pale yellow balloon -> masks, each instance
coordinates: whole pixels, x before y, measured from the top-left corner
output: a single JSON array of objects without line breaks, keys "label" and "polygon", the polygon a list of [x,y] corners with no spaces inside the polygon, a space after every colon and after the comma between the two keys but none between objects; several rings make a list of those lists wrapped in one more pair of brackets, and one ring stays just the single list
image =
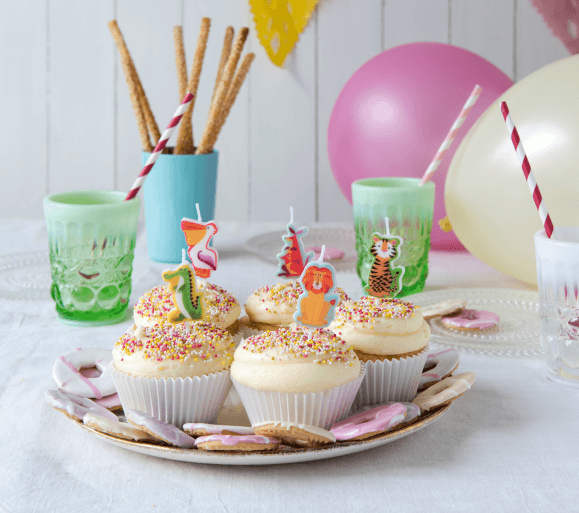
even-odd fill
[{"label": "pale yellow balloon", "polygon": [[579,54],[551,64],[533,73],[510,88],[482,115],[463,140],[452,160],[445,183],[445,204],[450,223],[458,238],[470,252],[489,265],[511,276],[530,283],[537,283],[533,235],[543,226],[516,154],[500,108],[500,102],[506,101],[554,225],[565,226],[579,226]]}]

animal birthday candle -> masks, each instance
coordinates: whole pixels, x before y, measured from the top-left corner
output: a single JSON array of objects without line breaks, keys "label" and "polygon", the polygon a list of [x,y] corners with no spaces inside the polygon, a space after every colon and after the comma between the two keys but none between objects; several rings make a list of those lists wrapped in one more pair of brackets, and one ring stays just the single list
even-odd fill
[{"label": "animal birthday candle", "polygon": [[368,280],[368,285],[363,289],[371,296],[382,298],[388,297],[393,298],[399,293],[402,287],[402,278],[406,268],[402,266],[395,266],[394,262],[400,257],[403,240],[401,237],[391,235],[389,227],[389,219],[385,217],[386,227],[386,235],[374,232],[371,239],[372,241],[369,251],[373,258],[373,260]]},{"label": "animal birthday candle", "polygon": [[288,278],[301,276],[301,275],[309,261],[313,259],[315,253],[311,252],[306,254],[303,245],[302,238],[309,232],[309,228],[305,226],[296,229],[293,223],[293,208],[290,206],[290,222],[287,226],[287,233],[282,238],[284,245],[281,252],[277,255],[278,261],[278,272],[277,276]]},{"label": "animal birthday candle", "polygon": [[319,260],[307,264],[299,279],[303,292],[298,299],[298,307],[294,315],[295,322],[310,328],[323,328],[329,326],[335,315],[335,309],[339,301],[339,296],[334,292],[335,288],[335,270],[331,264],[323,262],[323,258],[325,247],[323,245]]},{"label": "animal birthday candle", "polygon": [[186,218],[181,219],[181,228],[184,233],[188,247],[188,254],[195,270],[196,275],[201,278],[209,278],[212,272],[217,269],[218,254],[213,248],[208,247],[212,238],[219,230],[218,224],[213,220],[206,222],[202,222],[199,206],[199,204],[196,204],[198,217],[197,221]]},{"label": "animal birthday candle", "polygon": [[175,324],[186,321],[199,320],[205,318],[205,306],[203,293],[197,293],[195,273],[193,266],[186,260],[185,251],[183,249],[183,258],[182,262],[178,268],[174,270],[167,270],[162,273],[163,280],[167,282],[172,293],[172,299],[175,308],[168,313],[167,318],[170,323]]}]

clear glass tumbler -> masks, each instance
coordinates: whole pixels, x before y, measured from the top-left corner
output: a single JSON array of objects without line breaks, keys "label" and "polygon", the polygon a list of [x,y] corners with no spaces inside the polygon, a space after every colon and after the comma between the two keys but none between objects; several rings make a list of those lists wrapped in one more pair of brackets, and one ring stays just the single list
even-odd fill
[{"label": "clear glass tumbler", "polygon": [[372,234],[376,232],[386,234],[385,217],[389,218],[390,234],[402,237],[401,255],[396,261],[396,265],[406,266],[402,281],[402,289],[398,295],[400,297],[423,291],[428,272],[428,254],[430,247],[430,235],[432,226],[434,205],[434,182],[428,182],[420,187],[420,179],[410,178],[390,178],[384,177],[358,180],[352,183],[354,221],[356,234],[357,264],[357,272],[364,288],[367,284],[372,264],[372,257],[369,252]]},{"label": "clear glass tumbler", "polygon": [[44,200],[44,211],[47,224],[52,279],[51,294],[56,303],[56,309],[61,319],[69,323],[95,326],[119,322],[125,319],[131,291],[131,278],[140,201],[138,197],[125,202],[126,193],[110,191],[75,191],[48,196]]},{"label": "clear glass tumbler", "polygon": [[556,227],[550,240],[543,229],[534,235],[540,300],[541,334],[541,344],[546,358],[548,379],[579,388],[579,227]]}]

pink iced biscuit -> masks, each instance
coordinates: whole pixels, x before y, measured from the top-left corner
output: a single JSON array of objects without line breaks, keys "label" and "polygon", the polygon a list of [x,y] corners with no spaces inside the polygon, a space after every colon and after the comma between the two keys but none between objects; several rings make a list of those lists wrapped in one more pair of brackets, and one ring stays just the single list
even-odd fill
[{"label": "pink iced biscuit", "polygon": [[[324,253],[324,260],[338,260],[344,257],[345,252],[339,249],[326,246]],[[321,252],[321,247],[309,247],[305,249],[306,253],[309,252],[314,252],[314,260],[319,259]]]},{"label": "pink iced biscuit", "polygon": [[50,390],[45,392],[45,398],[50,406],[61,411],[70,417],[81,422],[87,413],[92,413],[113,421],[118,421],[118,418],[108,410],[89,399],[82,397],[60,390]]},{"label": "pink iced biscuit", "polygon": [[235,426],[219,425],[200,423],[188,423],[183,426],[184,431],[194,436],[199,436],[200,433],[214,435],[220,435],[225,433],[223,432],[234,433],[241,436],[252,435],[255,434],[253,429],[249,427]]},{"label": "pink iced biscuit", "polygon": [[174,446],[187,449],[195,447],[195,439],[186,434],[182,431],[174,426],[157,419],[141,411],[128,408],[125,412],[128,422],[142,430],[167,443]]},{"label": "pink iced biscuit", "polygon": [[[396,404],[401,404],[406,407],[406,413],[404,419],[402,423],[406,424],[410,422],[416,418],[420,416],[421,412],[420,408],[416,405],[412,403],[406,402],[402,402],[398,403],[394,402],[387,402],[379,406],[384,406]],[[366,411],[374,409],[378,407],[377,405],[369,405],[361,408],[357,411],[357,413]]]},{"label": "pink iced biscuit", "polygon": [[453,372],[457,368],[460,359],[458,350],[453,349],[446,349],[438,352],[429,354],[426,361],[425,366],[434,365],[436,366],[420,376],[419,388],[421,388],[425,385],[439,381]]},{"label": "pink iced biscuit", "polygon": [[491,328],[499,324],[499,316],[489,311],[479,310],[468,310],[464,309],[459,315],[448,317],[442,317],[442,322],[446,325],[456,329],[473,330],[478,330]]},{"label": "pink iced biscuit", "polygon": [[240,450],[256,450],[255,445],[261,446],[265,449],[271,449],[279,446],[280,440],[264,436],[258,435],[235,436],[229,435],[210,435],[197,438],[195,444],[197,446],[203,449],[210,450],[216,450],[223,449],[230,450],[233,448]]},{"label": "pink iced biscuit", "polygon": [[384,432],[402,422],[404,419],[407,408],[403,405],[398,403],[387,405],[383,405],[373,409],[359,413],[331,426],[330,430],[335,436],[338,441],[358,439],[362,439],[377,433]]},{"label": "pink iced biscuit", "polygon": [[[57,358],[53,366],[53,377],[59,389],[83,397],[100,399],[105,396],[114,394],[116,390],[111,376],[107,367],[112,360],[112,351],[94,347],[88,348],[78,348]],[[96,367],[101,373],[98,377],[87,377],[80,373],[82,368]]]},{"label": "pink iced biscuit", "polygon": [[[100,399],[93,399],[94,402],[99,405],[112,411],[114,411],[122,408],[122,406],[118,395],[116,392],[113,394],[105,396]],[[101,375],[101,371],[94,367],[79,370],[81,375],[87,378],[97,378]]]}]

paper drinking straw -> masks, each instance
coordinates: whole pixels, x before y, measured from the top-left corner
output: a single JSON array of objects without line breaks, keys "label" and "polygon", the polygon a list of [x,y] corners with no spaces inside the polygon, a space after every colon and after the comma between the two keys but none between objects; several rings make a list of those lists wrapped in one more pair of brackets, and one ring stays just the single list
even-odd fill
[{"label": "paper drinking straw", "polygon": [[474,105],[478,99],[483,89],[478,85],[476,85],[468,99],[437,152],[434,158],[427,169],[419,185],[423,185],[428,182],[436,171],[445,154],[451,145],[459,130]]},{"label": "paper drinking straw", "polygon": [[169,124],[167,128],[161,136],[154,150],[151,154],[141,172],[135,181],[131,189],[124,200],[127,201],[135,197],[143,184],[146,177],[149,173],[165,147],[173,132],[178,125],[193,97],[192,93],[187,93],[181,104],[179,106]]},{"label": "paper drinking straw", "polygon": [[521,141],[517,130],[511,118],[507,104],[503,101],[501,104],[501,110],[511,137],[516,153],[535,203],[544,226],[547,236],[551,238],[554,228],[549,214],[547,210],[538,186],[531,169],[530,164]]}]

